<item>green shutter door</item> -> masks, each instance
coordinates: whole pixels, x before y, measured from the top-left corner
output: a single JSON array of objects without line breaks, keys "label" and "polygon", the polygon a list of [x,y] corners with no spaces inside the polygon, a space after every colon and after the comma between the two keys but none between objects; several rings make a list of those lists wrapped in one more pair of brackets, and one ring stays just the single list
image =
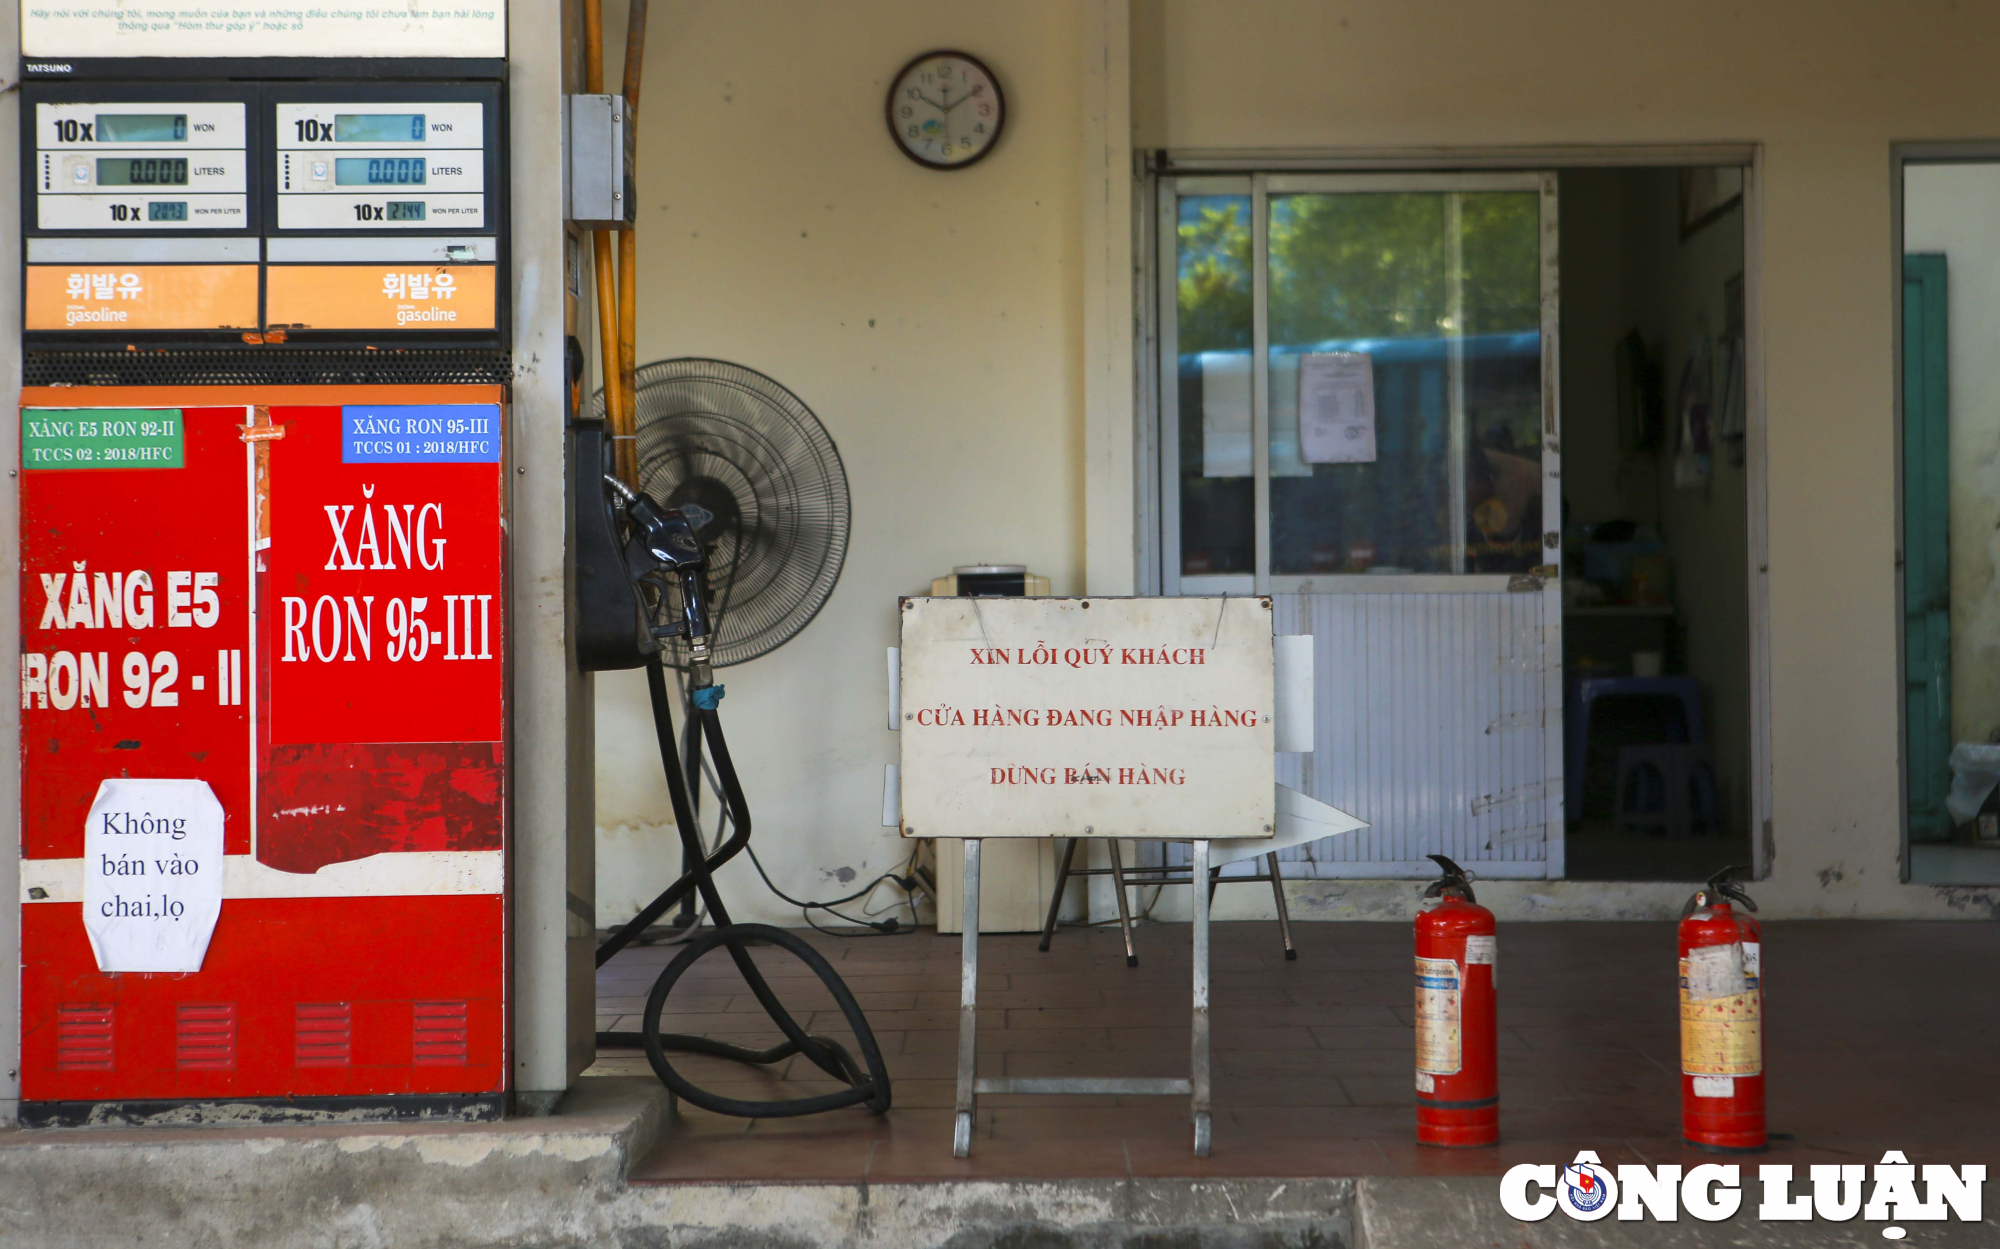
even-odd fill
[{"label": "green shutter door", "polygon": [[1942,254],[1913,254],[1903,257],[1903,519],[1908,820],[1912,841],[1948,840],[1953,830],[1943,803],[1950,779],[1949,492],[1949,470],[1946,257]]}]

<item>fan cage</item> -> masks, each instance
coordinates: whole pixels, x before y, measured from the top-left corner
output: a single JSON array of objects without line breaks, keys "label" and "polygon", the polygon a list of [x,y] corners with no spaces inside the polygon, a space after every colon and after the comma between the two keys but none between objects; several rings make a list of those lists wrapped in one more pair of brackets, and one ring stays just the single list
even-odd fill
[{"label": "fan cage", "polygon": [[[842,570],[851,527],[851,504],[846,475],[836,446],[817,417],[799,398],[767,375],[729,362],[700,357],[652,362],[637,369],[635,426],[639,487],[663,506],[696,509],[690,514],[707,554],[712,619],[711,662],[716,668],[740,664],[767,654],[802,632],[829,599]],[[669,641],[662,658],[679,669],[688,659],[685,638]],[[593,400],[594,415],[605,414],[602,390]]]}]

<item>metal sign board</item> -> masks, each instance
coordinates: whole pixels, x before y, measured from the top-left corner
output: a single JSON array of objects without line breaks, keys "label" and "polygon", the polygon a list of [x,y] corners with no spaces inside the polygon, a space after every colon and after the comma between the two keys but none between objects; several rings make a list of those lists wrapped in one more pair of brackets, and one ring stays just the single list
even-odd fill
[{"label": "metal sign board", "polygon": [[1269,598],[1002,599],[998,598],[906,598],[901,616],[902,762],[900,772],[902,834],[929,837],[1094,837],[1215,839],[1271,837],[1274,827],[1272,610]]},{"label": "metal sign board", "polygon": [[26,0],[21,11],[23,56],[36,58],[159,57],[504,57],[506,42],[505,8],[499,0],[460,0],[448,7],[324,5],[297,0],[264,0],[253,8],[210,0],[184,0],[168,6],[144,8]]}]

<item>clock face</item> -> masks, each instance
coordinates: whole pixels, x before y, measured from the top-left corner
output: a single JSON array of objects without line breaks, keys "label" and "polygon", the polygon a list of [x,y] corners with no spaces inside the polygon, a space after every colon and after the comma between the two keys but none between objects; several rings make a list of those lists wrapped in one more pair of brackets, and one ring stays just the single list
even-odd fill
[{"label": "clock face", "polygon": [[910,158],[932,169],[964,168],[985,156],[997,141],[1005,118],[1005,104],[999,85],[989,70],[975,58],[959,52],[941,51],[922,55],[906,65],[893,82],[887,102],[887,122],[899,146]]}]

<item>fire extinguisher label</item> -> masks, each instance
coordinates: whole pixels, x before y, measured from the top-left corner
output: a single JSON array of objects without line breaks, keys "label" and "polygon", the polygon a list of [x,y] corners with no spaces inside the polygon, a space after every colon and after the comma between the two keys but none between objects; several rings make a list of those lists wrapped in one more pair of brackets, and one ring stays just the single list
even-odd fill
[{"label": "fire extinguisher label", "polygon": [[1489,974],[1493,984],[1497,987],[1497,937],[1493,935],[1468,935],[1466,939],[1465,952],[1465,962],[1468,969],[1474,964],[1484,964],[1490,968]]},{"label": "fire extinguisher label", "polygon": [[1415,961],[1415,1031],[1417,1072],[1433,1075],[1453,1075],[1460,1071],[1462,1064],[1460,993],[1461,983],[1459,966],[1454,960],[1418,957]]},{"label": "fire extinguisher label", "polygon": [[1680,961],[1681,1040],[1683,1073],[1696,1076],[1751,1076],[1761,1074],[1761,993],[1758,978],[1748,967],[1743,945],[1732,944],[1696,948]]}]

